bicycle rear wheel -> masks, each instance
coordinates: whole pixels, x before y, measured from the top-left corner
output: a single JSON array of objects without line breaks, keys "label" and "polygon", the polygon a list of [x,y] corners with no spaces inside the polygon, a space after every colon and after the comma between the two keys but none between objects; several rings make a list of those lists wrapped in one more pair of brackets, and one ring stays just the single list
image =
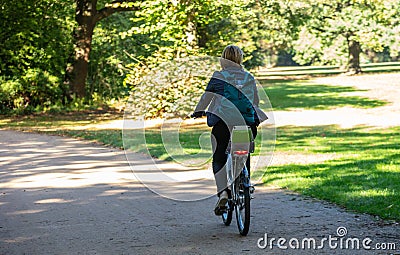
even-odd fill
[{"label": "bicycle rear wheel", "polygon": [[235,209],[238,228],[240,233],[242,236],[246,236],[248,234],[250,223],[250,192],[249,187],[245,187],[242,182],[242,178],[238,177],[236,181],[237,188],[236,191],[237,192],[236,199]]}]

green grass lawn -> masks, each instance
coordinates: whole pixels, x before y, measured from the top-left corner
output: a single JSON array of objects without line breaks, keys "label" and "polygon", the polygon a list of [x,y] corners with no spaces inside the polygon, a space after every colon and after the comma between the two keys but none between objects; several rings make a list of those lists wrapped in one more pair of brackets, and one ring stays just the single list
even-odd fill
[{"label": "green grass lawn", "polygon": [[335,126],[320,126],[316,127],[284,127],[278,129],[276,151],[300,152],[313,154],[318,153],[338,153],[340,158],[323,162],[324,163],[302,165],[294,164],[279,166],[274,166],[264,169],[263,182],[299,192],[303,194],[332,202],[352,210],[377,215],[385,219],[400,220],[400,127],[384,129],[373,129],[365,127],[361,127],[350,129],[342,129]]},{"label": "green grass lawn", "polygon": [[[263,181],[266,185],[275,185],[295,191],[305,195],[329,201],[355,211],[368,213],[385,219],[400,220],[400,127],[381,129],[373,129],[369,127],[360,127],[349,129],[345,129],[335,126],[295,127],[290,126],[277,129],[276,153],[297,153],[311,155],[330,154],[335,153],[339,156],[334,159],[314,164],[293,164],[274,166],[261,170]],[[270,80],[263,84],[275,110],[330,109],[344,106],[349,107],[367,108],[380,107],[388,102],[357,96],[352,96],[350,92],[357,92],[356,88],[311,83],[307,80]],[[94,141],[123,149],[122,131],[117,129],[107,129],[79,128],[98,123],[105,123],[112,120],[122,118],[122,114],[114,112],[98,113],[85,113],[54,115],[43,115],[19,117],[0,117],[0,128],[4,128],[40,132],[77,137]],[[179,140],[186,154],[196,154],[200,152],[198,141],[200,135],[211,130],[205,125],[184,127],[181,131]],[[163,145],[159,128],[154,127],[146,129],[146,145],[151,155],[163,159],[171,160]],[[143,151],[143,144],[132,143],[129,147],[135,151]],[[201,157],[208,157],[210,152],[197,155]],[[183,153],[181,158],[187,157]]]},{"label": "green grass lawn", "polygon": [[[269,77],[299,77],[312,76],[331,75],[335,75],[347,72],[345,69],[342,69],[338,66],[282,66],[284,67],[265,68],[255,72],[259,80],[269,79]],[[400,71],[400,62],[383,62],[381,63],[377,63],[361,64],[361,68],[363,73],[369,73],[396,72]]]},{"label": "green grass lawn", "polygon": [[343,93],[346,93],[359,91],[352,87],[346,86],[336,86],[320,84],[316,84],[309,80],[265,80],[261,82],[270,100],[274,110],[291,110],[306,109],[323,110],[346,106],[358,108],[371,108],[385,105],[387,102],[358,96],[343,96]]}]

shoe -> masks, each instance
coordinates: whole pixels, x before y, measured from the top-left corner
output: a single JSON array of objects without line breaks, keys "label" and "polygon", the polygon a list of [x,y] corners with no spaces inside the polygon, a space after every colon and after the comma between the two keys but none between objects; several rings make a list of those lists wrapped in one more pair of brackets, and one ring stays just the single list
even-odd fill
[{"label": "shoe", "polygon": [[223,214],[225,211],[227,207],[226,205],[228,200],[228,194],[225,190],[220,194],[219,199],[215,207],[214,211],[215,215],[219,216]]}]

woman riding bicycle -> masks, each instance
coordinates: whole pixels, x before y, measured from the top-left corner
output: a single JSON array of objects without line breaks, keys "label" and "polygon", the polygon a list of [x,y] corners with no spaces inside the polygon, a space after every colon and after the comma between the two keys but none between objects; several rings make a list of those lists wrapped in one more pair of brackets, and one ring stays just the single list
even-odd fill
[{"label": "woman riding bicycle", "polygon": [[[214,210],[216,215],[221,215],[230,194],[228,187],[225,169],[225,165],[227,161],[227,156],[226,152],[230,138],[230,132],[231,128],[234,124],[233,120],[240,117],[242,123],[250,127],[253,135],[253,140],[256,136],[259,122],[254,106],[258,107],[259,101],[255,80],[253,76],[242,67],[243,56],[243,52],[238,46],[230,45],[223,50],[220,62],[222,69],[221,71],[215,71],[206,88],[205,91],[196,107],[192,117],[202,117],[207,109],[207,122],[208,126],[212,127],[212,145],[213,153],[212,166],[217,188],[217,193],[219,198]],[[250,157],[248,157],[246,163],[247,168],[250,173]],[[226,101],[230,101],[232,108],[227,107]],[[231,90],[237,90],[232,94]],[[240,85],[232,83],[242,83]]]}]

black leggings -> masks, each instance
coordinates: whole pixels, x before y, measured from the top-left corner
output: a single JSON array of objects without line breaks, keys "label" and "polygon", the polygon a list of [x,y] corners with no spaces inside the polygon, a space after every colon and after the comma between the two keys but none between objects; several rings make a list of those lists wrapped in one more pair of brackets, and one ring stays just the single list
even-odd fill
[{"label": "black leggings", "polygon": [[[226,151],[230,138],[230,133],[228,128],[223,121],[219,121],[216,125],[213,126],[211,134],[213,135],[214,139],[212,137],[213,156],[212,166],[214,174],[220,171],[226,163],[227,157]],[[253,135],[254,140],[257,134],[257,129],[256,125],[250,125]],[[246,162],[246,166],[250,175],[250,157],[249,155]]]}]

